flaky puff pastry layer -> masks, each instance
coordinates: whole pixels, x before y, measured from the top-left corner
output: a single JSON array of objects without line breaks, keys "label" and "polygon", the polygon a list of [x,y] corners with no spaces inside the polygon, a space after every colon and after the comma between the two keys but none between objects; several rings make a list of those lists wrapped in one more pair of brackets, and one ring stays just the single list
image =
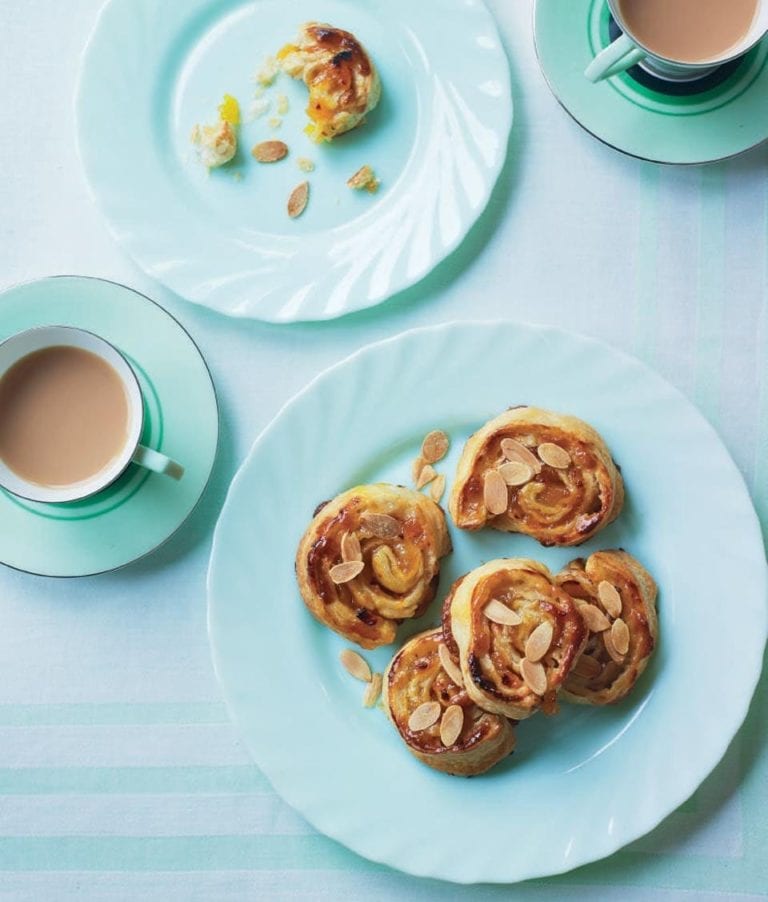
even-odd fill
[{"label": "flaky puff pastry layer", "polygon": [[[419,492],[389,484],[372,484],[350,489],[319,508],[299,544],[296,559],[296,572],[300,591],[305,604],[317,619],[350,641],[369,649],[394,642],[398,624],[403,620],[421,615],[434,597],[439,579],[440,561],[452,548],[443,511],[434,501]],[[334,581],[331,570],[343,562],[342,542],[348,543],[351,537],[352,544],[359,542],[359,557],[363,565],[360,574],[341,584]],[[376,515],[384,515],[383,527],[376,522]]]},{"label": "flaky puff pastry layer", "polygon": [[[500,559],[488,562],[455,582],[443,607],[443,627],[444,639],[452,652],[458,656],[466,689],[471,699],[484,710],[518,720],[526,719],[540,709],[555,714],[557,693],[587,642],[588,630],[571,597],[556,585],[550,571],[541,563],[526,559]],[[533,655],[529,639],[540,628],[539,636],[552,634],[541,657]],[[514,625],[495,622],[499,609],[498,604],[517,621]]]},{"label": "flaky puff pastry layer", "polygon": [[[469,438],[461,454],[449,502],[450,515],[459,528],[476,531],[487,525],[502,531],[525,533],[546,546],[575,546],[589,539],[618,516],[623,506],[624,487],[621,475],[600,435],[583,420],[533,407],[516,407],[493,419]],[[504,464],[519,463],[531,473],[522,484],[507,486],[507,507],[502,513],[494,514],[487,508],[485,486],[489,471],[504,472]],[[542,445],[555,446],[566,453],[567,466],[552,466],[543,459]]]},{"label": "flaky puff pastry layer", "polygon": [[[658,639],[658,625],[656,609],[657,586],[652,577],[640,563],[625,551],[598,551],[586,559],[575,559],[556,576],[556,583],[575,600],[581,610],[586,605],[597,609],[602,618],[588,610],[587,623],[593,627],[583,654],[576,663],[563,687],[562,697],[573,702],[594,705],[603,705],[617,702],[627,696],[646,667]],[[619,631],[628,639],[628,650],[616,648],[617,627],[612,625],[619,619],[627,626]],[[610,586],[619,594],[617,599]]]},{"label": "flaky puff pastry layer", "polygon": [[[443,643],[442,630],[435,629],[420,634],[409,640],[391,661],[384,675],[383,696],[386,712],[411,753],[430,767],[454,775],[472,776],[487,771],[513,750],[515,743],[513,728],[508,719],[483,711],[474,704],[464,689],[449,676],[441,663],[439,651]],[[462,708],[463,716],[461,731],[452,744],[446,747],[441,738],[441,723],[447,709],[454,705]],[[414,731],[409,726],[409,718],[423,703],[439,703],[439,713],[433,724],[424,729]]]},{"label": "flaky puff pastry layer", "polygon": [[348,32],[323,23],[309,22],[301,26],[297,42],[283,47],[278,54],[278,59],[284,71],[293,78],[303,79],[309,91],[309,102],[307,113],[311,121],[306,130],[308,135],[317,142],[326,142],[361,125],[367,115],[378,105],[381,94],[381,85],[378,73],[368,54],[355,36]]}]

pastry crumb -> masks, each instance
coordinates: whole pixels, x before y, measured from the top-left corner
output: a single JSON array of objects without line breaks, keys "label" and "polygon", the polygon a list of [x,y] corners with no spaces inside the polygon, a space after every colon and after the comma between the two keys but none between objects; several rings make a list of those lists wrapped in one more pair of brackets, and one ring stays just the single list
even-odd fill
[{"label": "pastry crumb", "polygon": [[277,113],[281,115],[287,114],[289,110],[289,101],[287,96],[283,94],[279,94],[277,98],[276,109]]},{"label": "pastry crumb", "polygon": [[304,157],[298,157],[297,162],[298,168],[302,171],[307,173],[315,171],[315,163],[311,159]]},{"label": "pastry crumb", "polygon": [[275,130],[279,129],[282,125],[282,118],[276,116],[268,119],[268,124],[271,129]]},{"label": "pastry crumb", "polygon": [[268,98],[260,97],[252,101],[248,108],[247,119],[252,122],[262,117],[270,110],[271,102]]},{"label": "pastry crumb", "polygon": [[348,179],[347,186],[354,190],[366,190],[370,193],[376,193],[380,186],[380,182],[376,176],[372,167],[366,164],[359,169],[353,176]]},{"label": "pastry crumb", "polygon": [[277,61],[274,56],[268,56],[264,62],[260,70],[254,76],[256,82],[263,87],[268,87],[273,84],[279,72],[279,67]]}]

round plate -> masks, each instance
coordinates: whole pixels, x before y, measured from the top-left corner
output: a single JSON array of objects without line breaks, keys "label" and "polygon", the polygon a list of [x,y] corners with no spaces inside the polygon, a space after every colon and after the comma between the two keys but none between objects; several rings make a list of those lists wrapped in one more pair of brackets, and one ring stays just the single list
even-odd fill
[{"label": "round plate", "polygon": [[[414,331],[369,347],[326,372],[286,406],[258,440],[232,486],[217,529],[209,577],[209,627],[214,661],[230,710],[256,760],[281,795],[319,829],[367,857],[411,873],[462,882],[510,882],[564,871],[607,855],[650,830],[682,803],[716,765],[744,717],[759,675],[766,634],[766,567],[759,524],[741,477],[712,428],[678,392],[638,362],[592,340],[549,329],[497,322],[456,324]],[[455,550],[443,567],[438,598],[425,618],[403,626],[400,638],[439,620],[439,604],[455,577],[496,556],[533,556],[555,569],[598,548],[625,547],[647,565],[660,584],[660,646],[634,693],[623,704],[603,709],[564,705],[558,718],[538,715],[519,725],[517,752],[488,774],[468,781],[431,771],[410,755],[381,711],[362,708],[362,687],[339,666],[338,652],[348,644],[313,619],[300,600],[293,569],[295,549],[317,503],[362,481],[410,482],[410,464],[428,430],[443,427],[453,439],[449,458],[437,467],[451,479],[464,440],[488,418],[520,402],[583,416],[603,434],[624,471],[629,501],[617,522],[580,549],[544,549],[531,539],[486,530],[474,535],[452,529]],[[395,649],[363,653],[380,672]]]},{"label": "round plate", "polygon": [[591,60],[620,33],[613,23],[605,0],[537,0],[534,17],[536,47],[541,68],[556,98],[581,126],[605,143],[627,154],[656,162],[688,164],[710,162],[737,155],[768,139],[768,116],[765,100],[768,84],[768,41],[762,41],[735,66],[729,65],[711,77],[682,87],[672,88],[637,68],[593,85],[582,74]]},{"label": "round plate", "polygon": [[[373,305],[420,280],[459,244],[485,207],[504,162],[511,123],[509,69],[493,19],[480,0],[443,0],[438,13],[431,5],[400,0],[112,0],[104,7],[84,57],[78,99],[80,149],[87,177],[115,235],[144,270],[186,298],[228,314],[278,322],[328,319]],[[213,122],[225,91],[238,97],[246,120],[256,87],[251,78],[267,57],[296,36],[299,24],[314,18],[354,32],[369,50],[382,75],[383,100],[364,126],[322,147],[305,136],[307,93],[304,85],[281,74],[265,95],[273,103],[268,114],[240,128],[240,152],[231,164],[209,174],[197,160],[189,135],[195,123]],[[253,162],[249,148],[267,138],[279,138],[290,146],[289,158],[267,167]],[[345,181],[365,163],[373,166],[383,184],[377,195],[349,190]],[[307,178],[311,184],[310,206],[298,220],[288,219],[285,206],[291,189]],[[277,132],[268,127],[281,93],[291,105]],[[308,176],[295,163],[302,156],[313,160],[317,169]]]},{"label": "round plate", "polygon": [[116,569],[146,555],[167,540],[189,516],[202,494],[211,473],[218,442],[218,412],[215,392],[207,367],[192,339],[177,321],[148,298],[120,285],[98,279],[62,276],[20,285],[1,294],[0,341],[22,330],[48,324],[75,326],[97,333],[118,348],[130,362],[140,382],[145,402],[145,426],[141,442],[164,453],[185,466],[185,476],[178,482],[131,465],[119,480],[98,495],[79,502],[52,505],[22,500],[0,489],[0,561],[14,568],[39,575],[63,577],[84,576]]}]

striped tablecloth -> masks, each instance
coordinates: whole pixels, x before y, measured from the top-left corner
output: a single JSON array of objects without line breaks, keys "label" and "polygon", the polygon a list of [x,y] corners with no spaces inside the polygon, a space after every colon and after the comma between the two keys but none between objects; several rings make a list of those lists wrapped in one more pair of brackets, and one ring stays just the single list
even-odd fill
[{"label": "striped tablecloth", "polygon": [[746,725],[715,772],[690,801],[647,837],[608,860],[552,880],[516,887],[463,888],[405,877],[362,860],[312,830],[273,793],[229,726],[209,662],[205,616],[205,576],[211,533],[227,484],[254,437],[287,398],[324,367],[363,344],[412,326],[460,318],[514,317],[590,333],[638,355],[684,391],[719,430],[749,483],[764,526],[768,527],[768,147],[711,168],[665,168],[630,160],[595,142],[568,118],[549,94],[534,59],[529,0],[491,0],[511,56],[517,120],[510,159],[490,208],[458,253],[417,288],[374,311],[322,326],[280,328],[230,321],[188,306],[152,285],[114,246],[88,199],[76,156],[72,104],[77,65],[100,0],[4,0],[0,5],[0,280],[5,284],[62,271],[105,276],[144,290],[178,315],[202,345],[219,388],[223,407],[223,447],[211,489],[188,527],[157,555],[123,572],[83,581],[54,582],[0,570],[0,897],[15,899],[410,899],[615,899],[746,898],[768,894],[768,686],[764,678]]}]

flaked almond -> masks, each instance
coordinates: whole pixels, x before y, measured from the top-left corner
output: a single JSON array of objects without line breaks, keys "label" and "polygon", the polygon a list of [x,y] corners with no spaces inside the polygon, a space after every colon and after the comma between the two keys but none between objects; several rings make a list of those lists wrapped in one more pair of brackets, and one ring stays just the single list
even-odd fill
[{"label": "flaked almond", "polygon": [[613,622],[611,629],[611,639],[616,650],[620,655],[624,655],[629,651],[630,637],[629,630],[627,625],[623,619],[619,618]]},{"label": "flaked almond", "polygon": [[506,511],[508,503],[508,492],[507,485],[500,473],[496,470],[490,470],[485,474],[484,483],[484,502],[488,512],[492,516],[496,516],[502,514]]},{"label": "flaked almond", "polygon": [[545,442],[538,446],[538,455],[542,462],[556,469],[567,469],[571,463],[571,458],[569,453],[557,444]]},{"label": "flaked almond", "polygon": [[408,728],[413,732],[419,732],[428,728],[437,722],[441,714],[441,706],[438,702],[434,701],[432,702],[426,702],[418,706],[411,714],[408,721]]},{"label": "flaked almond", "polygon": [[340,652],[339,659],[342,665],[350,675],[359,680],[365,682],[370,682],[372,678],[371,670],[367,662],[356,652],[351,649],[345,649]]},{"label": "flaked almond", "polygon": [[385,514],[370,512],[362,512],[360,519],[361,523],[368,531],[373,536],[379,538],[396,538],[400,536],[401,532],[401,525],[397,519]]},{"label": "flaked almond", "polygon": [[425,465],[425,461],[420,454],[412,463],[411,468],[411,472],[412,480],[414,484],[418,483],[421,472]]},{"label": "flaked almond", "polygon": [[441,502],[446,486],[446,478],[443,474],[439,474],[432,483],[430,490],[430,494],[433,500],[437,503]]},{"label": "flaked almond", "polygon": [[531,468],[535,474],[541,473],[542,466],[541,461],[523,444],[511,438],[506,438],[501,441],[501,450],[505,457],[509,461],[517,461],[525,464]]},{"label": "flaked almond", "polygon": [[621,597],[617,589],[610,582],[603,580],[598,584],[597,591],[598,598],[608,614],[615,618],[621,616],[622,610],[622,604]]},{"label": "flaked almond", "polygon": [[443,669],[453,683],[463,689],[464,683],[462,674],[459,668],[454,662],[447,647],[442,643],[438,648],[438,656]]},{"label": "flaked almond", "polygon": [[544,695],[547,690],[547,679],[545,670],[542,664],[538,662],[533,662],[524,657],[520,662],[521,675],[526,684],[532,692],[538,695]]},{"label": "flaked almond", "polygon": [[363,697],[363,705],[367,708],[371,708],[375,706],[381,694],[383,682],[382,674],[377,672],[372,675],[370,683],[366,688]]},{"label": "flaked almond", "polygon": [[251,152],[254,159],[261,163],[272,163],[284,159],[288,153],[288,147],[284,142],[276,140],[268,140],[260,143],[254,146]]},{"label": "flaked almond", "polygon": [[354,562],[362,560],[362,551],[359,539],[355,533],[346,532],[341,541],[341,548],[342,560],[345,562]]},{"label": "flaked almond", "polygon": [[590,655],[586,654],[582,654],[578,659],[572,671],[573,674],[587,679],[591,679],[601,673],[601,665],[599,661]]},{"label": "flaked almond", "polygon": [[287,208],[289,217],[296,218],[300,216],[306,208],[309,197],[309,182],[305,181],[294,188],[289,197]]},{"label": "flaked almond", "polygon": [[595,633],[602,632],[610,628],[610,622],[603,612],[596,606],[588,603],[579,605],[578,609],[590,631]]},{"label": "flaked almond", "polygon": [[348,583],[359,575],[364,568],[364,563],[360,560],[353,560],[338,564],[329,569],[329,573],[331,580],[338,585]]},{"label": "flaked almond", "polygon": [[533,477],[534,473],[530,466],[520,461],[509,461],[499,466],[498,470],[507,485],[515,487],[523,485],[529,482]]},{"label": "flaked almond", "polygon": [[416,488],[420,489],[431,482],[436,478],[437,474],[434,468],[431,464],[425,464],[422,468],[416,483]]},{"label": "flaked almond", "polygon": [[525,657],[530,661],[535,663],[541,660],[547,653],[551,645],[553,637],[553,624],[549,621],[543,621],[530,634],[525,644]]},{"label": "flaked almond", "polygon": [[521,616],[516,612],[498,600],[494,599],[485,606],[483,613],[491,621],[501,625],[514,626],[519,625],[522,621]]},{"label": "flaked almond", "polygon": [[424,439],[422,444],[421,453],[426,463],[433,464],[441,460],[447,453],[449,446],[449,438],[447,434],[440,430],[432,430]]},{"label": "flaked almond", "polygon": [[441,743],[446,747],[450,747],[456,742],[460,735],[464,724],[464,714],[463,709],[460,705],[453,704],[448,707],[443,714],[440,725],[440,735]]},{"label": "flaked almond", "polygon": [[603,642],[608,653],[612,660],[618,664],[622,664],[624,661],[624,655],[621,654],[616,647],[613,641],[611,631],[606,631],[602,633]]}]

